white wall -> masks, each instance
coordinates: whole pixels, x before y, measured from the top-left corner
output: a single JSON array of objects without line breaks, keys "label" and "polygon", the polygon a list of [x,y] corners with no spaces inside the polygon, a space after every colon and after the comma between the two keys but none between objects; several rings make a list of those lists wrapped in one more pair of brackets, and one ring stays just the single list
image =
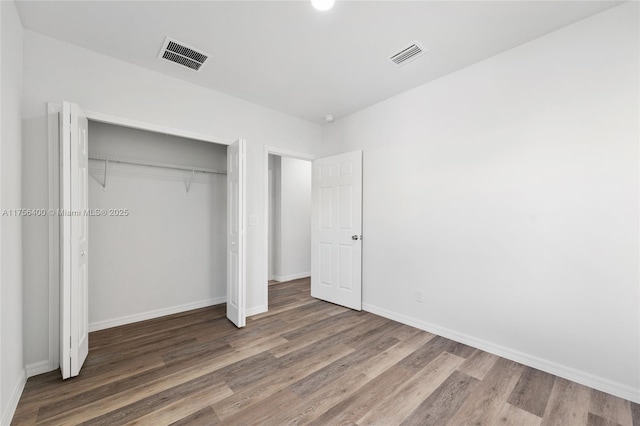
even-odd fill
[{"label": "white wall", "polygon": [[311,214],[311,162],[287,157],[281,157],[280,166],[279,191],[279,213],[277,217],[279,221],[279,239],[276,251],[278,252],[275,273],[275,280],[283,281],[310,276],[311,264],[310,218]]},{"label": "white wall", "polygon": [[[364,156],[364,220],[363,300],[365,309],[395,318],[624,397],[640,401],[639,208],[639,55],[638,2],[629,2],[380,103],[325,127],[324,155],[362,148]],[[423,292],[424,303],[416,303],[416,290]]]},{"label": "white wall", "polygon": [[[186,187],[191,172],[113,163],[108,166],[106,188],[102,186],[104,179],[104,161],[90,161],[89,208],[94,209],[128,209],[128,216],[92,217],[89,222],[89,315],[90,331],[224,302],[226,293],[226,175],[195,173],[187,194]],[[204,167],[226,171],[226,146],[163,135],[94,122],[89,123],[89,154],[172,164],[188,167]]]},{"label": "white wall", "polygon": [[[0,270],[0,404],[0,423],[9,424],[24,385],[25,379],[23,351],[22,245],[22,218],[3,215],[1,219]],[[0,119],[1,125],[0,166],[1,170],[0,197],[0,209],[22,209],[22,131],[21,112],[23,85],[22,68],[23,52],[22,48],[23,30],[13,2],[3,1],[0,5],[0,46],[0,84],[1,100]]]},{"label": "white wall", "polygon": [[[266,288],[263,281],[267,258],[264,248],[264,144],[314,154],[319,148],[322,131],[320,126],[244,101],[157,73],[29,31],[25,31],[24,53],[25,105],[25,145],[35,155],[25,158],[24,166],[31,172],[29,185],[25,184],[25,195],[29,194],[31,207],[47,206],[47,173],[46,102],[74,101],[85,109],[233,140],[239,137],[247,138],[247,215],[257,214],[259,223],[247,229],[247,305],[250,314],[266,310]],[[47,266],[48,219],[28,221],[30,229],[29,237],[24,239],[25,250],[34,249],[24,268],[34,268],[33,278],[25,282],[25,290],[34,295],[25,304],[26,313],[33,318],[25,329],[25,355],[28,364],[46,360],[48,356],[48,325],[47,307],[42,307],[39,301],[48,299]]]}]

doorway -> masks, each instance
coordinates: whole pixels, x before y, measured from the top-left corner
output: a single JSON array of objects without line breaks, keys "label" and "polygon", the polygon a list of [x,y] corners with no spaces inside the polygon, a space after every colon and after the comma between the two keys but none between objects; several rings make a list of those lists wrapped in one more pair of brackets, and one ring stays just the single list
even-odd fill
[{"label": "doorway", "polygon": [[270,272],[269,281],[284,282],[309,277],[311,270],[311,165],[309,161],[270,154],[269,159],[269,173],[270,177],[268,222],[269,230],[269,268]]},{"label": "doorway", "polygon": [[273,147],[266,147],[265,152],[265,252],[267,254],[264,283],[265,287],[265,297],[264,306],[268,310],[269,302],[269,284],[311,277],[311,176],[313,156],[289,151]]},{"label": "doorway", "polygon": [[[267,217],[265,229],[265,253],[272,251],[273,255],[265,258],[264,281],[264,311],[269,310],[269,277],[277,278],[277,239],[279,234],[274,225],[270,226],[270,216],[277,217],[275,195],[275,191],[270,190],[270,185],[276,186],[275,160],[271,158],[270,168],[270,156],[280,157],[280,161],[286,158],[307,161],[311,169],[311,178],[310,239],[310,273],[303,274],[311,277],[311,295],[316,298],[358,310],[362,310],[362,160],[362,151],[353,151],[317,159],[312,156],[266,146],[264,158],[264,209]],[[270,203],[270,195],[273,191],[274,202]],[[295,280],[295,275],[285,277]],[[272,240],[276,248],[270,247]]]}]

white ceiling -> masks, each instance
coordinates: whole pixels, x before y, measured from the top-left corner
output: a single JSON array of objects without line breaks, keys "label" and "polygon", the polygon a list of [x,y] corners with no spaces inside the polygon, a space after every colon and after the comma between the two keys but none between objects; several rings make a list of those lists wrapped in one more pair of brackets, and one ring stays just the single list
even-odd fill
[{"label": "white ceiling", "polygon": [[[343,116],[619,4],[612,1],[353,1],[338,0],[332,10],[324,12],[315,11],[308,1],[113,1],[17,1],[17,7],[25,28],[150,69],[315,122],[321,122],[325,114]],[[166,35],[212,54],[211,60],[197,73],[156,58]],[[429,50],[427,54],[399,69],[386,60],[389,55],[416,40]]]}]

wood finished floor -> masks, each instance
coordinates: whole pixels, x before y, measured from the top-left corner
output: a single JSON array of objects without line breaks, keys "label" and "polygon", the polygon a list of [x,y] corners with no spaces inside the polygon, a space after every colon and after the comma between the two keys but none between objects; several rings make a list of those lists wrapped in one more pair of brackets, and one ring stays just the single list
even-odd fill
[{"label": "wood finished floor", "polygon": [[308,279],[270,285],[270,312],[247,319],[247,327],[238,331],[225,317],[224,304],[93,333],[90,337],[90,353],[79,377],[63,382],[58,371],[29,378],[12,425],[118,425],[123,424],[172,425],[283,425],[287,424],[344,425],[607,425],[640,426],[640,406],[635,404],[461,344],[364,312],[357,312],[310,298]]}]

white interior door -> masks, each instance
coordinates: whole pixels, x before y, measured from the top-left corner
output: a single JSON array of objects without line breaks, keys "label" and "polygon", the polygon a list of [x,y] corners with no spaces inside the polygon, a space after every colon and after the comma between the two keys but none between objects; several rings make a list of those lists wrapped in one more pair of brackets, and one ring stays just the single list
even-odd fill
[{"label": "white interior door", "polygon": [[61,216],[61,296],[61,353],[60,364],[63,378],[77,376],[88,354],[88,217],[86,213],[88,209],[88,119],[76,104],[64,102],[61,117],[61,209],[66,213]]},{"label": "white interior door", "polygon": [[245,306],[245,266],[246,262],[245,243],[245,140],[238,140],[227,147],[227,225],[228,229],[227,246],[227,318],[233,322],[237,327],[244,327],[246,319]]},{"label": "white interior door", "polygon": [[362,151],[356,151],[314,160],[312,170],[312,238],[311,296],[324,300],[354,309],[360,310],[362,305],[361,297],[362,291]]}]

